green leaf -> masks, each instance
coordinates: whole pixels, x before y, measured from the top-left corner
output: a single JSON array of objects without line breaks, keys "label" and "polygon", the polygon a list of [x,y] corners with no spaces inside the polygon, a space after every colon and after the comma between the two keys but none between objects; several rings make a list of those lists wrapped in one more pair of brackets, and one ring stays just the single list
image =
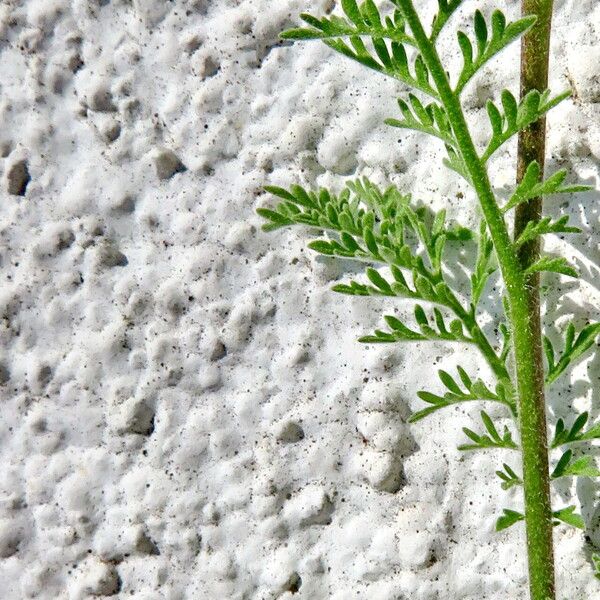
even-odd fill
[{"label": "green leaf", "polygon": [[496,524],[496,531],[501,531],[510,527],[520,521],[524,521],[525,517],[522,513],[505,508],[503,511],[503,515],[497,519]]},{"label": "green leaf", "polygon": [[[550,99],[550,94],[548,90],[541,94],[534,90],[528,94],[518,103],[513,95],[507,90],[502,90],[501,99],[503,112],[502,117],[502,129],[498,129],[498,118],[496,113],[501,111],[495,106],[487,111],[492,125],[492,135],[485,151],[481,157],[484,164],[503,144],[525,128],[539,119],[550,110],[570,95],[569,91]],[[566,193],[567,189],[563,189],[554,193]]]},{"label": "green leaf", "polygon": [[600,471],[596,466],[594,460],[591,456],[584,456],[574,461],[566,467],[563,476],[570,476],[587,477],[591,478],[600,476]]},{"label": "green leaf", "polygon": [[552,473],[551,476],[554,479],[564,476],[565,471],[571,460],[572,456],[572,452],[569,448],[562,456],[559,460]]},{"label": "green leaf", "polygon": [[554,272],[576,278],[580,276],[577,271],[564,257],[555,257],[544,256],[525,270],[525,274],[529,275],[536,272]]},{"label": "green leaf", "polygon": [[570,506],[563,509],[553,512],[553,516],[556,520],[570,525],[577,528],[581,529],[585,529],[585,524],[580,514],[575,513],[576,507],[574,506]]},{"label": "green leaf", "polygon": [[578,438],[582,441],[589,441],[597,439],[600,439],[600,423],[597,423],[591,428]]},{"label": "green leaf", "polygon": [[321,254],[327,255],[331,256],[335,254],[330,242],[325,241],[321,240],[316,240],[308,243],[308,247],[313,250]]},{"label": "green leaf", "polygon": [[491,439],[495,441],[501,441],[498,433],[494,425],[492,420],[489,416],[485,411],[481,411],[480,415],[486,429],[490,435]]},{"label": "green leaf", "polygon": [[341,4],[344,11],[349,18],[355,25],[360,26],[364,24],[364,21],[361,13],[355,0],[342,0]]},{"label": "green leaf", "polygon": [[528,16],[507,25],[505,17],[501,11],[494,11],[491,21],[492,34],[490,39],[489,29],[481,12],[477,10],[474,16],[474,29],[477,46],[477,57],[473,61],[472,50],[469,50],[470,43],[465,33],[459,32],[459,43],[464,59],[464,64],[454,91],[459,95],[473,77],[485,64],[529,29],[535,23],[536,17]]},{"label": "green leaf", "polygon": [[539,165],[536,161],[532,161],[528,166],[522,180],[509,200],[503,208],[504,213],[520,204],[537,197],[541,197],[553,194],[568,193],[573,193],[579,191],[586,191],[593,188],[579,185],[573,186],[562,186],[567,174],[566,170],[560,170],[555,173],[544,181],[540,181],[540,169]]},{"label": "green leaf", "polygon": [[522,232],[519,237],[515,242],[515,247],[518,248],[523,244],[529,241],[533,240],[542,235],[554,233],[554,234],[567,233],[582,233],[581,229],[574,227],[568,225],[569,216],[565,215],[554,222],[550,217],[543,218],[539,221],[529,221]]},{"label": "green leaf", "polygon": [[503,465],[504,471],[496,471],[496,475],[502,480],[501,486],[503,490],[507,490],[513,487],[523,485],[523,481],[514,471],[510,466],[505,463]]},{"label": "green leaf", "polygon": [[409,417],[408,422],[411,423],[415,423],[419,421],[428,416],[440,408],[436,406],[432,406],[414,413]]},{"label": "green leaf", "polygon": [[485,222],[482,221],[478,239],[478,246],[477,259],[474,271],[471,277],[471,304],[476,307],[480,300],[490,276],[497,270],[493,262],[493,243],[489,236]]},{"label": "green leaf", "polygon": [[438,374],[440,379],[446,388],[453,392],[457,394],[463,394],[463,392],[452,377],[451,378],[450,374],[443,370],[438,370]]},{"label": "green leaf", "polygon": [[295,199],[294,195],[282,188],[277,186],[266,185],[264,188],[265,191],[286,200],[294,201]]},{"label": "green leaf", "polygon": [[263,230],[267,231],[271,231],[278,228],[287,226],[293,223],[293,220],[287,218],[278,212],[274,211],[264,208],[260,208],[256,210],[257,214],[270,222],[262,226]]},{"label": "green leaf", "polygon": [[[591,324],[584,327],[575,340],[575,326],[570,322],[565,336],[563,353],[555,364],[549,366],[546,381],[548,384],[552,383],[564,372],[571,366],[578,362],[596,342],[597,337],[600,335],[600,323]],[[547,344],[551,344],[548,340]]]},{"label": "green leaf", "polygon": [[435,17],[433,22],[430,40],[435,43],[436,40],[443,28],[451,16],[458,8],[461,4],[463,0],[438,0],[438,12]]},{"label": "green leaf", "polygon": [[471,379],[464,369],[459,365],[458,367],[457,365],[457,370],[459,374],[459,376],[463,384],[467,389],[471,389],[473,384],[472,380]]},{"label": "green leaf", "polygon": [[486,22],[484,17],[480,10],[476,10],[474,17],[474,27],[475,35],[477,42],[479,56],[484,53],[487,43],[488,34]]},{"label": "green leaf", "polygon": [[469,429],[463,428],[464,433],[475,443],[471,444],[463,444],[457,448],[462,451],[469,451],[496,448],[501,448],[515,450],[519,448],[514,441],[511,433],[507,427],[505,427],[503,437],[501,437],[491,418],[485,411],[481,411],[480,416],[486,430],[489,435],[480,435],[475,433]]},{"label": "green leaf", "polygon": [[367,268],[366,272],[367,276],[372,283],[379,289],[383,292],[389,295],[395,295],[392,290],[390,285],[379,273],[379,272],[372,268]]},{"label": "green leaf", "polygon": [[595,573],[595,577],[600,580],[600,554],[592,554],[592,561],[594,565]]},{"label": "green leaf", "polygon": [[[433,102],[425,106],[413,95],[409,95],[410,105],[401,99],[398,99],[398,104],[404,117],[402,120],[391,118],[386,119],[385,123],[391,126],[421,132],[437,138],[441,140],[446,144],[452,146],[457,146],[457,142],[449,125],[445,110],[440,104]],[[424,70],[421,79],[422,82],[427,81]],[[420,61],[415,64],[422,65]]]}]

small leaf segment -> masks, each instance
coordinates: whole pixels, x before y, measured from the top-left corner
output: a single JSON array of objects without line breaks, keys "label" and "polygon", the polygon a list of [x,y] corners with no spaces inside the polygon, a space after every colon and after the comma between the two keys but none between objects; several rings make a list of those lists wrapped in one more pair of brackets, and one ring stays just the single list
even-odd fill
[{"label": "small leaf segment", "polygon": [[[543,562],[552,554],[552,526],[561,523],[583,528],[583,521],[572,506],[552,511],[547,491],[549,479],[600,476],[592,457],[566,449],[550,474],[536,465],[547,464],[548,441],[539,435],[541,414],[536,410],[533,382],[535,375],[529,356],[533,342],[525,291],[529,274],[549,272],[577,278],[577,270],[562,257],[543,255],[528,267],[522,267],[517,256],[522,244],[553,234],[575,234],[581,231],[569,225],[567,216],[530,223],[515,241],[510,239],[506,217],[510,211],[536,197],[587,191],[589,186],[565,184],[567,171],[559,171],[542,180],[539,163],[531,161],[520,184],[503,206],[494,194],[489,178],[488,163],[498,149],[570,95],[568,91],[553,97],[550,91],[528,93],[519,103],[508,89],[501,92],[499,106],[490,99],[487,105],[491,134],[482,148],[475,147],[460,99],[462,92],[485,64],[534,25],[535,17],[528,16],[509,23],[501,11],[493,12],[488,22],[479,9],[473,16],[474,40],[461,30],[456,35],[464,66],[453,84],[437,53],[436,41],[462,0],[438,0],[438,12],[427,34],[411,0],[391,0],[393,11],[384,16],[373,1],[341,0],[343,16],[316,17],[302,14],[307,27],[286,30],[281,37],[295,40],[320,39],[336,51],[383,74],[396,78],[413,90],[398,101],[401,117],[387,119],[386,124],[432,136],[443,143],[447,154],[444,163],[471,184],[477,196],[483,217],[477,232],[447,221],[445,210],[434,212],[392,186],[382,190],[365,178],[347,182],[339,194],[325,189],[309,190],[295,184],[288,189],[269,185],[266,190],[279,199],[277,206],[257,209],[267,231],[294,225],[308,226],[319,235],[308,247],[321,254],[366,263],[364,276],[334,285],[333,290],[346,295],[400,298],[415,302],[413,324],[397,314],[383,316],[386,327],[360,337],[362,343],[424,342],[431,340],[475,346],[489,365],[495,384],[472,379],[460,365],[455,376],[439,370],[443,395],[421,390],[417,395],[428,405],[412,415],[410,421],[418,421],[449,406],[472,401],[491,402],[504,406],[510,425],[497,425],[486,411],[479,412],[484,432],[463,428],[467,441],[458,448],[463,451],[499,449],[521,452],[523,475],[505,462],[497,473],[503,489],[524,488],[525,513],[505,508],[495,527],[500,531],[520,521],[526,521],[530,573],[538,573],[530,583],[532,600],[547,600],[553,592],[553,569]],[[600,334],[600,324],[589,324],[577,334],[571,323],[567,328],[561,354],[557,356],[552,342],[546,337],[547,385],[552,383],[569,368],[586,357]],[[477,244],[476,258],[470,275],[471,289],[466,299],[446,275],[445,251],[450,244]],[[489,339],[480,324],[479,306],[491,279],[499,274],[503,282],[505,321],[497,324],[499,339]],[[583,412],[568,429],[559,419],[551,446],[556,448],[600,440],[600,422],[585,429],[589,415]]]}]

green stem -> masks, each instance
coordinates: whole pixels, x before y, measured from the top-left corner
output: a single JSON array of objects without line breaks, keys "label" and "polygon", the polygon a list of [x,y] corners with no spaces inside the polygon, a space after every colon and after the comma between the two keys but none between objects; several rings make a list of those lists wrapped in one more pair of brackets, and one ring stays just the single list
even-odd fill
[{"label": "green stem", "polygon": [[[523,37],[521,52],[521,99],[533,90],[543,92],[548,86],[549,55],[553,0],[522,0],[522,15],[536,14],[538,19],[533,29]],[[528,165],[533,161],[537,161],[540,166],[540,182],[543,178],[545,162],[546,128],[546,118],[542,117],[527,128],[519,132],[517,167],[517,183],[521,182]],[[542,198],[538,197],[516,206],[513,237],[516,241],[530,221],[540,221],[542,214]],[[541,328],[539,324],[540,305],[539,298],[539,273],[529,276],[527,290],[530,303],[530,313],[537,318],[536,326],[537,346],[535,359],[539,369],[543,372],[543,366],[541,336]],[[518,254],[521,264],[524,269],[538,260],[540,255],[540,237],[524,243],[519,247]],[[540,393],[543,404],[544,390],[542,386]]]},{"label": "green stem", "polygon": [[[548,86],[549,57],[553,7],[553,0],[522,0],[522,15],[536,14],[537,18],[536,25],[523,37],[521,49],[521,98],[532,90],[544,91]],[[534,401],[537,414],[537,430],[547,441],[547,429],[545,407],[544,368],[542,344],[542,331],[540,313],[540,274],[536,273],[527,278],[525,290],[530,318],[533,340],[530,356],[530,360],[535,371],[534,382]],[[544,117],[519,133],[518,149],[517,182],[521,181],[529,164],[535,160],[540,166],[540,179],[543,179],[546,145],[546,119]],[[545,534],[547,538],[546,577],[545,586],[532,588],[531,593],[533,598],[544,600],[555,600],[554,579],[554,560],[552,542],[552,531]],[[513,237],[516,240],[530,221],[539,221],[542,216],[542,198],[536,198],[516,208]],[[523,269],[537,261],[540,255],[540,237],[522,245],[518,250],[518,257]],[[539,456],[538,468],[548,472],[547,449],[544,457]],[[533,567],[530,561],[530,580],[534,578]],[[547,491],[540,491],[549,496],[549,482],[546,482]]]},{"label": "green stem", "polygon": [[552,517],[549,488],[548,454],[544,406],[540,407],[538,390],[543,383],[532,357],[535,346],[535,327],[531,321],[530,307],[526,290],[527,284],[519,257],[511,241],[505,221],[495,198],[487,171],[476,150],[459,99],[453,91],[436,49],[429,39],[411,0],[397,0],[435,84],[460,148],[462,157],[476,192],[493,242],[508,296],[514,348],[518,401],[518,411],[522,450],[526,524],[531,600],[555,600],[554,579]]}]

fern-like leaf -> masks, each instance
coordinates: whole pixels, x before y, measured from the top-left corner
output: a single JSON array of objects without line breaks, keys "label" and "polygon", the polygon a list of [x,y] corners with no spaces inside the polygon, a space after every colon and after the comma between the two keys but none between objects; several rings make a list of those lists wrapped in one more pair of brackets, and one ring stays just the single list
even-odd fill
[{"label": "fern-like leaf", "polygon": [[388,315],[384,317],[390,331],[375,330],[374,334],[360,337],[358,342],[367,343],[391,343],[403,341],[424,341],[428,340],[473,343],[473,339],[466,334],[461,321],[454,319],[448,324],[438,307],[433,309],[434,316],[433,323],[429,321],[423,309],[418,303],[415,307],[415,318],[420,331],[415,331],[409,328],[394,316]]},{"label": "fern-like leaf", "polygon": [[368,0],[360,6],[353,0],[343,0],[342,6],[347,18],[336,16],[318,18],[312,15],[304,13],[299,16],[309,27],[288,29],[280,34],[281,38],[287,40],[302,40],[317,39],[326,40],[336,38],[365,36],[377,39],[386,39],[405,44],[415,45],[414,39],[406,33],[404,20],[399,11],[383,19],[373,0]]},{"label": "fern-like leaf", "polygon": [[[308,246],[318,253],[374,264],[385,264],[391,267],[394,281],[386,282],[384,277],[368,269],[367,274],[373,285],[358,282],[336,285],[335,291],[352,295],[384,295],[418,299],[446,306],[454,310],[457,301],[440,274],[444,248],[447,241],[468,239],[472,235],[470,230],[446,223],[445,211],[435,212],[411,206],[409,196],[401,194],[393,185],[383,191],[365,178],[347,184],[347,188],[337,195],[326,190],[308,191],[299,186],[293,186],[288,190],[275,186],[267,186],[266,190],[282,200],[275,208],[259,208],[257,213],[268,221],[262,228],[269,230],[291,225],[304,225],[328,232],[328,237],[312,241]],[[411,288],[401,270],[409,271],[412,279]]]},{"label": "fern-like leaf", "polygon": [[543,218],[539,221],[529,221],[524,229],[515,242],[515,247],[518,248],[527,242],[535,239],[540,236],[548,234],[575,233],[582,233],[581,229],[568,225],[569,215],[564,215],[554,222],[551,217],[547,217]]},{"label": "fern-like leaf", "polygon": [[555,353],[554,348],[549,338],[544,337],[544,345],[548,366],[548,370],[546,378],[546,383],[551,384],[568,368],[583,358],[586,352],[595,344],[596,340],[600,334],[600,323],[596,323],[588,325],[581,330],[579,334],[575,337],[576,331],[574,323],[569,323],[565,334],[564,343],[564,348],[558,361],[555,360]]},{"label": "fern-like leaf", "polygon": [[471,303],[473,307],[477,306],[480,300],[490,276],[496,271],[496,267],[493,263],[493,243],[487,231],[486,224],[482,222],[480,228],[477,259],[474,271],[471,277]]},{"label": "fern-like leaf", "polygon": [[492,135],[487,147],[482,156],[482,161],[486,162],[502,145],[520,131],[536,121],[562,101],[571,95],[570,91],[560,94],[554,98],[550,97],[551,92],[547,90],[541,94],[535,90],[530,92],[518,103],[514,96],[507,89],[501,92],[502,112],[490,99],[487,104],[487,110],[492,129]]},{"label": "fern-like leaf", "polygon": [[494,11],[491,18],[491,37],[485,18],[478,9],[474,16],[474,29],[476,41],[476,51],[468,36],[462,31],[458,31],[458,43],[463,56],[463,67],[455,88],[455,93],[460,93],[476,73],[492,58],[531,28],[537,19],[533,16],[528,16],[508,24],[506,22],[506,18],[502,12],[498,10]]},{"label": "fern-like leaf", "polygon": [[553,512],[553,516],[555,520],[553,524],[556,526],[560,524],[561,522],[572,526],[579,529],[585,529],[585,524],[581,516],[575,512],[576,508],[575,506],[570,506]]},{"label": "fern-like leaf", "polygon": [[584,456],[577,459],[573,460],[573,451],[569,448],[562,456],[557,463],[551,475],[552,479],[556,479],[564,477],[576,476],[583,477],[596,477],[600,476],[600,470],[598,470],[591,456]]},{"label": "fern-like leaf", "polygon": [[435,43],[445,25],[453,14],[460,6],[464,0],[438,0],[438,11],[434,19],[430,36],[430,40]]},{"label": "fern-like leaf", "polygon": [[553,272],[576,278],[580,276],[577,271],[564,257],[558,257],[542,256],[541,258],[531,265],[525,270],[525,274],[528,275],[538,272]]},{"label": "fern-like leaf", "polygon": [[511,197],[503,208],[504,213],[514,208],[521,203],[526,202],[534,198],[541,197],[553,194],[570,193],[574,193],[588,191],[593,188],[586,185],[562,185],[567,175],[567,171],[563,169],[558,171],[544,181],[540,181],[541,172],[540,167],[537,161],[532,161],[528,166],[522,180]]},{"label": "fern-like leaf", "polygon": [[[411,87],[437,99],[438,95],[431,83],[429,72],[421,55],[417,53],[413,61],[409,62],[405,45],[416,46],[414,39],[406,33],[405,23],[400,11],[396,10],[393,14],[383,18],[373,0],[367,0],[360,5],[354,0],[343,0],[342,6],[347,18],[336,16],[318,18],[308,14],[302,14],[301,18],[310,26],[306,28],[293,28],[282,33],[281,38],[289,40],[319,39],[334,50],[376,71],[399,80]],[[372,48],[367,47],[363,38],[369,38]]]},{"label": "fern-like leaf", "polygon": [[515,486],[519,486],[523,485],[522,478],[518,476],[512,468],[504,462],[503,466],[503,470],[496,471],[496,475],[502,480],[501,486],[503,490],[508,490]]},{"label": "fern-like leaf", "polygon": [[393,118],[386,119],[385,123],[391,126],[418,131],[438,138],[451,147],[456,147],[457,143],[455,139],[445,111],[436,101],[424,106],[414,95],[410,94],[408,103],[400,98],[398,101],[399,106],[404,118],[401,120]]},{"label": "fern-like leaf", "polygon": [[[417,395],[425,402],[432,405],[415,413],[409,418],[409,422],[415,422],[440,409],[459,403],[471,401],[490,401],[503,404],[510,408],[512,414],[514,406],[502,384],[498,384],[494,393],[479,379],[473,381],[460,365],[457,369],[462,386],[448,373],[442,370],[438,372],[441,382],[448,391],[442,396],[436,395],[426,391],[420,391]],[[506,430],[501,441],[505,440],[507,444],[512,440]]]},{"label": "fern-like leaf", "polygon": [[503,511],[503,515],[498,518],[496,522],[496,531],[501,531],[508,528],[517,523],[524,520],[525,516],[521,513],[513,510],[504,508]]},{"label": "fern-like leaf", "polygon": [[514,441],[510,430],[505,425],[502,436],[498,431],[490,416],[485,411],[481,411],[480,416],[486,430],[488,434],[478,434],[467,428],[463,428],[463,432],[471,441],[471,443],[461,445],[457,448],[462,451],[469,451],[493,448],[500,448],[516,450],[518,447]]}]

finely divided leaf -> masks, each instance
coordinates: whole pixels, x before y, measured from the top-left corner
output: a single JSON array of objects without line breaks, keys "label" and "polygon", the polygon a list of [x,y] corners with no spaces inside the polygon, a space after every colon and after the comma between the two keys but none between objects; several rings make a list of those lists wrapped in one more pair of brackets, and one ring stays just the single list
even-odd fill
[{"label": "finely divided leaf", "polygon": [[538,221],[529,221],[517,240],[515,242],[515,247],[519,247],[526,242],[533,240],[542,235],[554,233],[554,234],[569,233],[582,233],[581,229],[568,225],[569,215],[565,215],[554,222],[551,217],[546,217]]},{"label": "finely divided leaf", "polygon": [[600,334],[600,323],[596,323],[588,325],[582,329],[575,339],[575,326],[571,322],[566,331],[564,342],[564,349],[559,359],[555,363],[554,350],[549,339],[545,338],[546,355],[548,362],[548,372],[545,381],[549,384],[553,382],[569,367],[575,364],[596,342],[596,340]]},{"label": "finely divided leaf", "polygon": [[581,529],[585,529],[585,524],[580,514],[575,513],[576,507],[574,506],[570,506],[563,509],[553,512],[553,517],[557,520],[553,523],[556,525],[562,522],[570,525],[577,528]]},{"label": "finely divided leaf", "polygon": [[481,411],[480,416],[488,435],[480,435],[467,428],[463,428],[463,432],[473,443],[459,445],[458,449],[462,451],[468,451],[492,448],[502,448],[514,450],[519,448],[514,441],[510,431],[505,425],[502,436],[498,431],[490,416],[485,411]]},{"label": "finely divided leaf", "polygon": [[525,274],[528,275],[537,272],[554,272],[576,278],[580,276],[577,271],[564,257],[557,257],[543,256],[537,261],[525,270]]},{"label": "finely divided leaf", "polygon": [[505,15],[497,9],[492,15],[491,22],[491,37],[489,33],[489,29],[484,17],[478,9],[474,16],[474,28],[477,50],[476,58],[474,57],[470,39],[462,32],[458,32],[458,42],[463,55],[463,67],[455,88],[456,93],[460,93],[479,70],[485,64],[529,29],[535,22],[536,16],[527,16],[507,25]]},{"label": "finely divided leaf", "polygon": [[[487,110],[492,128],[492,135],[485,151],[481,157],[484,164],[505,142],[537,120],[563,100],[570,96],[570,91],[561,94],[551,99],[549,89],[540,94],[536,89],[530,92],[518,103],[514,96],[508,90],[504,90],[501,94],[502,112],[492,101],[488,102]],[[562,192],[579,191],[579,187],[567,186]],[[500,124],[498,116],[502,119]]]},{"label": "finely divided leaf", "polygon": [[504,514],[496,520],[496,531],[501,531],[510,527],[516,523],[525,519],[525,516],[521,513],[505,508],[503,510]]},{"label": "finely divided leaf", "polygon": [[435,42],[443,28],[451,16],[461,4],[463,0],[438,0],[438,12],[435,17],[433,23],[430,38],[432,42]]},{"label": "finely divided leaf", "polygon": [[544,181],[540,181],[540,169],[539,165],[536,161],[532,161],[528,166],[522,180],[509,200],[503,208],[503,212],[507,212],[521,203],[528,201],[534,198],[541,197],[553,194],[570,193],[592,190],[591,186],[581,185],[572,185],[564,186],[562,185],[567,175],[567,171],[563,169],[558,171]]},{"label": "finely divided leaf", "polygon": [[502,480],[501,486],[503,490],[507,490],[513,487],[522,485],[523,483],[522,479],[520,478],[510,466],[505,463],[503,465],[503,470],[496,471],[496,475]]}]

